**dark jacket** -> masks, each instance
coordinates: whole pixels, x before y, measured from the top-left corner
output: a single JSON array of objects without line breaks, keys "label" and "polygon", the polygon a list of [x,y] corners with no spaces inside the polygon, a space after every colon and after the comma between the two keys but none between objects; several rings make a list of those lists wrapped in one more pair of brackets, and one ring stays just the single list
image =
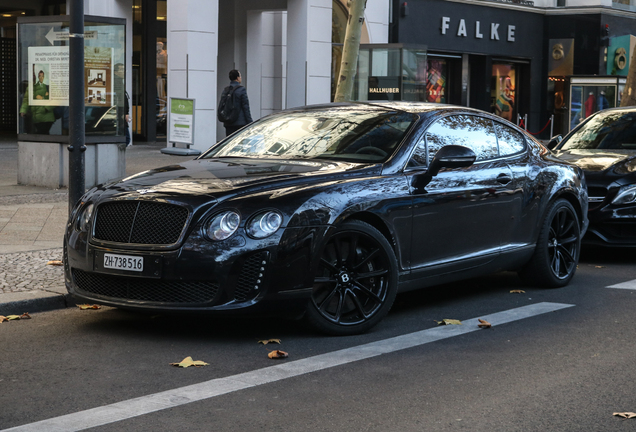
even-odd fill
[{"label": "dark jacket", "polygon": [[240,86],[239,88],[235,89],[233,97],[235,102],[241,107],[238,117],[236,121],[231,123],[224,123],[224,127],[233,126],[243,126],[248,124],[252,122],[253,120],[251,116],[248,97],[245,87],[241,86],[237,81],[231,81],[230,85],[234,87],[236,86]]}]

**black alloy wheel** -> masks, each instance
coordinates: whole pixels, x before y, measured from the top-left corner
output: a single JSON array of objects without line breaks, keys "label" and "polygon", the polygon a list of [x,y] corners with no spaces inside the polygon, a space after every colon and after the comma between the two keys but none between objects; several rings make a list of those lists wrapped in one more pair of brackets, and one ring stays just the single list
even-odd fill
[{"label": "black alloy wheel", "polygon": [[320,331],[335,335],[348,335],[362,333],[377,324],[388,312],[393,303],[397,290],[397,260],[389,243],[383,235],[371,225],[361,221],[348,221],[336,229],[326,243],[319,261],[311,299],[307,312],[308,321]]},{"label": "black alloy wheel", "polygon": [[563,198],[554,202],[548,212],[541,229],[534,254],[530,262],[521,272],[521,276],[541,286],[550,287],[561,287],[567,285],[575,273],[579,258],[581,241],[579,221],[576,212],[570,203]]}]

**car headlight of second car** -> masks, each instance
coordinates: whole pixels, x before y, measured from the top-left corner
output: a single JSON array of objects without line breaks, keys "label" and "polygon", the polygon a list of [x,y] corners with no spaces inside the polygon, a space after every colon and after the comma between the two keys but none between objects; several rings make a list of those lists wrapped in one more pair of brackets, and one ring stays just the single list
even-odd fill
[{"label": "car headlight of second car", "polygon": [[226,211],[215,216],[208,221],[204,227],[205,233],[210,240],[220,241],[229,238],[238,228],[240,224],[240,215],[233,211]]},{"label": "car headlight of second car", "polygon": [[251,218],[246,228],[248,235],[254,238],[261,239],[269,236],[276,232],[280,227],[282,223],[282,217],[277,211],[268,211],[266,212],[260,213]]},{"label": "car headlight of second car", "polygon": [[631,185],[627,185],[620,188],[618,193],[614,199],[612,200],[612,204],[630,204],[636,202],[636,185],[632,184]]},{"label": "car headlight of second car", "polygon": [[91,203],[83,208],[77,221],[77,228],[81,231],[87,230],[91,219],[94,208],[94,205]]}]

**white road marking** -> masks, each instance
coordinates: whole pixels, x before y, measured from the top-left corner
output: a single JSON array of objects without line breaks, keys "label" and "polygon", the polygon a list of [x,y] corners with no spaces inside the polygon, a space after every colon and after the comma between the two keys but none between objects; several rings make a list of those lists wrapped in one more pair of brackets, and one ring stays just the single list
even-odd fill
[{"label": "white road marking", "polygon": [[626,289],[636,290],[636,280],[631,280],[633,281],[630,281],[609,286],[606,288]]},{"label": "white road marking", "polygon": [[[64,432],[79,431],[120,421],[162,410],[297,376],[422,345],[436,341],[481,330],[478,326],[478,317],[463,321],[463,325],[441,326],[337,351],[235,375],[128,400],[4,430],[0,432]],[[491,323],[493,327],[499,325],[574,306],[575,305],[543,302],[479,317]]]}]

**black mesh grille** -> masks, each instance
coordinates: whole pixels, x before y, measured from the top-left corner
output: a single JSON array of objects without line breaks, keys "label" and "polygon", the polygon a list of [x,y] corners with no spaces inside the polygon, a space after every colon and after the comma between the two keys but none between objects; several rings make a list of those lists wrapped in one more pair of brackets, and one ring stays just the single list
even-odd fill
[{"label": "black mesh grille", "polygon": [[265,272],[268,254],[267,252],[260,252],[247,258],[242,267],[235,290],[235,301],[245,301],[253,297],[257,292],[256,286],[260,287],[263,276]]},{"label": "black mesh grille", "polygon": [[99,206],[97,210],[94,238],[98,240],[110,242],[161,245],[173,244],[177,242],[186,223],[188,215],[188,209],[176,205],[141,201],[123,201],[106,203]]},{"label": "black mesh grille", "polygon": [[214,302],[219,287],[217,283],[206,281],[170,281],[122,277],[85,272],[74,268],[72,272],[75,285],[82,291],[116,299],[146,301],[160,303],[170,303],[182,305],[191,304],[201,304],[205,303],[209,305]]},{"label": "black mesh grille", "polygon": [[610,237],[618,238],[626,240],[627,239],[633,240],[636,236],[636,224],[630,223],[619,223],[613,224],[602,224],[595,227],[602,233]]}]

